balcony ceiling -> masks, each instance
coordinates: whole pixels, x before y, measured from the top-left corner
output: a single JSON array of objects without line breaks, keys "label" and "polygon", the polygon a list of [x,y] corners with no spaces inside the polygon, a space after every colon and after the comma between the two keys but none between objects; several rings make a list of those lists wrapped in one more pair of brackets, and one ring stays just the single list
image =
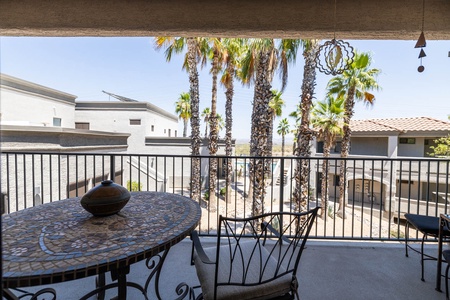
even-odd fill
[{"label": "balcony ceiling", "polygon": [[[334,0],[276,0],[226,0],[221,1],[209,0],[127,0],[76,0],[39,0],[0,0],[0,34],[4,36],[198,36],[243,37],[306,38],[328,39],[333,37],[334,25]],[[422,20],[422,0],[338,0],[337,5],[336,37],[344,39],[415,40],[420,35]],[[425,34],[427,39],[450,40],[450,0],[425,0]]]}]

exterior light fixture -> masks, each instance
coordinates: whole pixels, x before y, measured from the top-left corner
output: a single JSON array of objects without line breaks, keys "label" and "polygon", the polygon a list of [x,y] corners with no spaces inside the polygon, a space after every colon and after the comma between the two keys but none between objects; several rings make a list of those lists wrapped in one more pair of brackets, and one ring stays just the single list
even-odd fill
[{"label": "exterior light fixture", "polygon": [[342,73],[349,68],[349,67],[353,62],[354,55],[354,50],[352,46],[347,42],[340,40],[336,40],[336,0],[335,0],[334,13],[334,36],[332,40],[326,42],[322,45],[319,48],[315,59],[316,65],[320,72],[330,75],[334,76]]},{"label": "exterior light fixture", "polygon": [[424,20],[425,4],[425,0],[423,0],[422,19],[422,30],[418,40],[416,43],[415,48],[421,48],[421,50],[418,57],[420,60],[420,65],[418,68],[418,72],[423,72],[425,68],[422,64],[422,58],[425,57],[426,57],[425,50],[424,52],[423,48],[426,47],[426,40],[424,34]]}]

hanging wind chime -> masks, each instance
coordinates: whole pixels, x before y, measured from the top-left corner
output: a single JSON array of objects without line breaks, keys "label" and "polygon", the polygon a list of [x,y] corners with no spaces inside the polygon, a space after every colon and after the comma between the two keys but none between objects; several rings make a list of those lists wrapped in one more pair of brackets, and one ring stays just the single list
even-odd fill
[{"label": "hanging wind chime", "polygon": [[425,0],[423,0],[422,20],[422,30],[418,40],[415,46],[415,48],[421,48],[421,50],[418,57],[420,60],[420,65],[418,68],[418,72],[423,72],[425,68],[424,67],[422,64],[422,58],[427,56],[426,55],[423,49],[425,46],[426,48],[426,42],[424,34],[424,18],[425,4]]},{"label": "hanging wind chime", "polygon": [[332,40],[326,42],[320,46],[316,55],[315,62],[316,60],[316,65],[320,72],[324,73],[328,75],[336,75],[341,74],[350,67],[353,62],[354,55],[354,49],[349,43],[342,40],[336,40],[336,0],[335,0],[334,13],[334,36]]}]

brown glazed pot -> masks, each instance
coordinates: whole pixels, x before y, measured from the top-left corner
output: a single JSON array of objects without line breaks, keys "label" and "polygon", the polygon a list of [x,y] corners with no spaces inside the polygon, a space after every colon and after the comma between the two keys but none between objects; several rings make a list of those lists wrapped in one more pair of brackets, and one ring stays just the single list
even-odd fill
[{"label": "brown glazed pot", "polygon": [[106,180],[101,182],[101,184],[96,186],[88,191],[81,199],[80,202],[83,208],[95,216],[108,216],[117,213],[126,205],[130,198],[130,193],[127,189],[120,185],[115,183],[111,180]]}]

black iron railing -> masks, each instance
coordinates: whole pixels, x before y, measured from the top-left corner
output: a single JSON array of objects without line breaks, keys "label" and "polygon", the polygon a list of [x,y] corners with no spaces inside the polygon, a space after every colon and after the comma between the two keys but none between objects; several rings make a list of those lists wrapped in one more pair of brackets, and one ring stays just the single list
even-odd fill
[{"label": "black iron railing", "polygon": [[[322,218],[318,218],[311,233],[311,238],[366,240],[404,240],[404,213],[416,213],[434,216],[449,212],[448,203],[450,199],[450,159],[391,159],[383,157],[355,157],[344,159],[346,183],[346,190],[344,217],[338,216],[340,163],[342,159],[338,157],[328,158],[327,177],[321,178],[323,157],[303,158],[309,162],[306,183],[308,196],[307,209],[321,205],[321,184],[324,179],[328,187],[329,203]],[[49,202],[72,197],[79,197],[103,180],[111,179],[133,191],[160,191],[190,196],[191,170],[192,156],[172,155],[139,155],[123,154],[67,153],[61,154],[47,153],[3,152],[1,156],[1,203],[2,213],[8,213]],[[254,203],[250,188],[257,181],[250,176],[250,165],[261,162],[261,158],[241,156],[201,156],[200,178],[202,189],[200,203],[203,211],[199,231],[203,235],[215,235],[219,214],[231,217],[246,217],[251,215]],[[294,192],[297,182],[294,175],[300,159],[292,157],[264,157],[265,173],[265,197],[261,204],[264,212],[296,210]],[[215,159],[218,165],[215,182],[216,197],[209,195],[209,165]],[[227,184],[227,162],[231,162],[231,183]]]}]

